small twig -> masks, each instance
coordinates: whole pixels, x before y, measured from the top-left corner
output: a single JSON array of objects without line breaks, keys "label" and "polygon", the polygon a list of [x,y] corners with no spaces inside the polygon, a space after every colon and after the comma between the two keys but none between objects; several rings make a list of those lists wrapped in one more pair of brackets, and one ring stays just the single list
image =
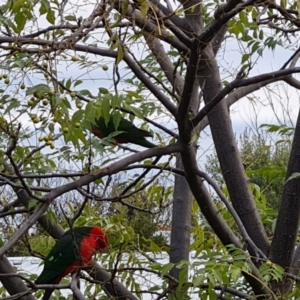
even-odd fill
[{"label": "small twig", "polygon": [[14,295],[2,298],[0,299],[3,300],[17,300],[23,298],[21,299],[25,299],[24,297],[30,294],[32,294],[33,290],[29,290],[27,291],[26,291],[15,294]]},{"label": "small twig", "polygon": [[[64,174],[60,173],[42,174],[24,174],[23,172],[22,177],[25,178],[39,179],[58,178],[69,178],[80,177],[84,176],[88,174],[88,172],[84,173],[78,172],[76,173],[72,173]],[[12,175],[1,172],[0,171],[0,176],[12,179],[13,180],[19,178],[15,175]]]},{"label": "small twig", "polygon": [[102,194],[101,198],[105,196],[103,195],[105,195],[108,188],[111,182],[112,178],[111,176],[108,176],[107,180],[106,180],[104,188]]},{"label": "small twig", "polygon": [[[85,198],[82,204],[77,212],[72,219],[72,224],[74,224],[77,219],[81,216],[82,212],[84,209],[89,200],[89,197],[85,197]],[[81,189],[77,189],[78,191]]]},{"label": "small twig", "polygon": [[0,218],[1,218],[12,215],[24,213],[28,213],[29,212],[28,209],[27,209],[23,208],[25,209],[21,209],[10,211],[3,212],[1,213],[0,211]]},{"label": "small twig", "polygon": [[151,78],[157,82],[157,84],[161,85],[166,92],[171,96],[178,102],[179,101],[178,97],[175,92],[174,92],[171,90],[156,76],[145,68],[143,66],[136,57],[133,52],[132,52],[128,49],[127,48],[128,54],[129,52],[133,59],[143,72],[149,76]]},{"label": "small twig", "polygon": [[14,171],[18,178],[21,182],[22,185],[30,197],[31,197],[39,201],[41,201],[43,200],[39,197],[33,194],[31,190],[27,185],[18,167],[14,161],[12,157],[12,154],[15,149],[17,145],[19,135],[21,127],[21,123],[19,123],[17,129],[15,133],[10,133],[10,136],[12,140],[10,145],[5,153],[9,159],[10,162],[14,170]]},{"label": "small twig", "polygon": [[0,203],[4,206],[3,207],[1,211],[0,209],[0,213],[3,213],[8,211],[12,208],[15,207],[20,206],[21,202],[20,199],[17,199],[13,201],[6,204],[4,204]]},{"label": "small twig", "polygon": [[220,292],[217,297],[217,299],[223,299],[223,296],[226,291],[227,286],[225,285],[224,284],[221,288]]},{"label": "small twig", "polygon": [[64,23],[64,18],[63,14],[65,9],[66,3],[67,5],[68,0],[62,0],[58,10],[58,14],[60,18],[60,24],[63,25]]},{"label": "small twig", "polygon": [[[2,183],[0,183],[0,186],[6,185],[6,184],[14,188],[24,189],[26,190],[26,188],[24,186],[24,185],[15,184],[15,183],[0,175],[0,181],[2,181]],[[51,190],[50,188],[46,188],[34,186],[31,186],[27,185],[27,187],[31,190],[33,190],[43,192],[50,192]],[[42,198],[38,198],[39,201],[43,202],[44,200]],[[31,198],[33,198],[37,199],[37,197],[35,196]]]},{"label": "small twig", "polygon": [[[37,152],[38,152],[49,145],[45,144],[43,145],[41,145],[41,146],[34,149],[24,157],[23,161],[21,162],[17,165],[18,169],[20,169],[24,163],[25,162],[30,158]],[[54,137],[53,136],[53,140],[55,140],[59,139],[62,135],[63,134],[59,134]],[[23,178],[25,177],[22,174]]]},{"label": "small twig", "polygon": [[210,184],[217,194],[221,200],[225,205],[235,221],[243,237],[257,257],[260,257],[266,260],[268,259],[264,253],[259,249],[250,237],[247,232],[246,229],[239,216],[233,207],[224,195],[216,183],[210,178],[208,174],[197,169],[196,174],[201,177]]},{"label": "small twig", "polygon": [[290,62],[293,61],[294,58],[299,55],[300,49],[300,47],[298,47],[298,48],[288,60],[280,69],[281,70],[285,69]]},{"label": "small twig", "polygon": [[114,290],[115,294],[117,294],[115,289],[114,280],[116,276],[118,269],[118,265],[121,261],[122,257],[122,248],[123,244],[121,243],[118,250],[119,250],[114,264],[114,268],[111,273],[110,283]]},{"label": "small twig", "polygon": [[[141,180],[145,178],[145,177],[149,172],[152,169],[145,169],[145,171],[143,172],[130,184],[120,193],[120,196],[126,195],[127,192],[133,187]],[[155,158],[155,160],[150,164],[152,165],[156,165],[159,161],[162,156],[159,156]],[[156,179],[157,177],[159,175],[156,175],[156,177],[154,176]],[[157,173],[159,174],[162,172]],[[163,170],[162,168],[161,171]]]}]

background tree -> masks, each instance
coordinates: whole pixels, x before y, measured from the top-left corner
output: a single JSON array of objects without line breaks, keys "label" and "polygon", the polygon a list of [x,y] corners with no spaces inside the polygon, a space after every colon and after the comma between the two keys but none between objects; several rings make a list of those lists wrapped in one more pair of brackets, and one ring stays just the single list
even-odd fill
[{"label": "background tree", "polygon": [[[272,103],[259,100],[260,90],[268,91],[268,97],[278,97],[283,113],[295,109],[291,100],[300,86],[297,76],[299,16],[299,1],[265,2],[255,0],[241,1],[180,1],[174,4],[154,1],[98,1],[94,2],[9,0],[1,5],[0,28],[1,69],[0,104],[0,157],[3,167],[0,173],[1,186],[13,195],[1,200],[1,221],[7,233],[11,226],[13,235],[4,240],[0,249],[0,279],[7,293],[23,299],[36,299],[41,292],[32,293],[21,278],[7,275],[14,272],[5,256],[32,230],[43,230],[55,239],[61,236],[64,228],[86,225],[100,225],[109,233],[111,247],[110,255],[98,257],[101,267],[94,261],[88,273],[97,283],[94,297],[103,291],[108,297],[136,299],[144,291],[132,273],[143,270],[147,275],[154,273],[161,278],[161,286],[153,285],[145,291],[155,296],[186,299],[195,293],[197,297],[224,298],[228,297],[267,299],[300,297],[297,286],[300,248],[297,244],[300,212],[299,143],[299,115],[295,116],[295,123],[283,187],[277,190],[280,195],[280,205],[268,224],[265,217],[267,209],[276,209],[275,203],[263,202],[264,193],[250,185],[235,137],[233,108],[246,106],[255,116],[257,109],[247,105],[245,98],[274,114],[280,125],[290,126],[285,117],[280,121]],[[138,247],[136,229],[123,220],[135,210],[161,209],[162,216],[166,217],[172,194],[171,247],[164,247],[170,257],[170,263],[162,265],[144,251],[159,252],[163,249],[153,242]],[[132,144],[115,146],[121,117],[150,132],[148,140],[160,146],[145,150]],[[224,182],[221,187],[200,169],[201,157],[205,153],[201,143],[204,139],[203,131],[208,124]],[[107,122],[112,119],[116,130],[100,140],[90,132],[99,116]],[[269,72],[268,60],[271,54],[278,57]],[[262,186],[268,179],[269,174],[259,174]],[[190,250],[196,250],[194,262],[189,262]],[[121,263],[125,252],[128,259],[128,269]],[[194,216],[200,209],[203,217],[199,220]],[[111,179],[116,176],[118,190]],[[81,299],[89,297],[87,289]],[[141,266],[140,257],[147,259]],[[195,239],[190,246],[191,233]],[[270,221],[275,230],[270,230]],[[215,194],[221,202],[215,201]]]},{"label": "background tree", "polygon": [[[268,127],[268,131],[261,129],[257,132],[250,128],[246,128],[237,141],[242,161],[246,171],[255,200],[265,227],[269,230],[271,235],[275,227],[276,217],[276,212],[280,206],[281,194],[285,181],[286,167],[288,160],[291,145],[290,140],[290,134],[292,129],[285,126],[264,125]],[[227,194],[226,188],[216,154],[215,153],[208,156],[206,166],[206,170],[219,185],[224,188],[224,193]],[[228,214],[226,208],[224,213]],[[275,136],[275,133],[280,134]]]}]

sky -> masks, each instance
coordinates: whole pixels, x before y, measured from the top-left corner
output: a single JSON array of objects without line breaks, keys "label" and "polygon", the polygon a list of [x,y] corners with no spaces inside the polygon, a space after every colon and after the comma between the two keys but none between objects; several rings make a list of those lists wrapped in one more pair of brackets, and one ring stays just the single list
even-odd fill
[{"label": "sky", "polygon": [[[262,89],[254,93],[254,94],[239,101],[231,107],[232,126],[234,131],[237,136],[243,132],[246,127],[258,127],[263,123],[274,124],[290,121],[295,122],[296,117],[299,109],[299,96],[293,88],[289,88],[286,84],[278,83],[280,84],[273,84],[266,89]],[[97,95],[100,87],[112,89],[112,60],[108,58],[104,58],[99,63],[99,57],[88,55],[96,63],[88,68],[80,68],[79,64],[64,62],[58,63],[58,73],[60,78],[66,78],[79,79],[83,80],[83,84],[77,87],[80,89],[88,89],[92,94]],[[244,46],[239,41],[228,38],[225,42],[217,57],[220,67],[222,80],[232,81],[240,69],[240,51]],[[287,60],[293,52],[287,48],[292,46],[288,44],[281,47],[277,47],[274,52],[266,49],[251,71],[249,77],[279,69]],[[210,135],[209,128],[201,135],[199,159],[200,165],[205,164],[207,154],[210,154],[213,148],[213,144]],[[70,15],[75,14],[84,18],[88,16],[93,6],[89,5],[90,1],[79,0],[74,2],[76,5],[72,7],[68,4],[66,9]],[[137,44],[131,47],[137,57],[141,58],[144,49],[142,44]],[[125,64],[121,62],[119,66],[121,76],[123,79],[132,75],[124,68]],[[44,16],[36,20],[35,26],[43,28],[50,25],[46,22]],[[39,83],[40,74],[33,74],[29,77],[31,82],[25,82],[26,85]],[[100,29],[95,35],[100,47],[103,36]],[[173,129],[177,126],[168,119],[160,121],[167,124],[169,128]],[[73,51],[68,51],[68,55],[83,55],[83,53],[76,53]],[[298,41],[293,41],[293,47],[295,50],[298,46]],[[109,68],[106,72],[100,66],[106,64]],[[21,121],[31,125],[30,120],[26,118]],[[120,91],[125,86],[120,83]],[[273,110],[271,108],[270,102],[272,100]]]}]

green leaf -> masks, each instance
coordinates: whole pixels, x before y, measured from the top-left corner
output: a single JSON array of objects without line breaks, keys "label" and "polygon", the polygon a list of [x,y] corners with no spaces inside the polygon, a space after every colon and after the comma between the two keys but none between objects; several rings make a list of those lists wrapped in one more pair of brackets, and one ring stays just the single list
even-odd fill
[{"label": "green leaf", "polygon": [[175,264],[173,263],[169,263],[165,265],[161,268],[161,276],[163,276],[167,274],[172,268],[173,270],[173,268]]},{"label": "green leaf", "polygon": [[40,9],[39,11],[41,15],[46,14],[50,9],[50,5],[48,1],[46,0],[41,0],[40,3],[41,4]]},{"label": "green leaf", "polygon": [[46,19],[47,19],[49,23],[54,24],[55,22],[55,15],[54,11],[50,10],[49,10],[47,14]]},{"label": "green leaf", "polygon": [[120,125],[121,118],[122,118],[120,113],[117,111],[113,114],[113,122],[115,129],[118,129],[119,123]]},{"label": "green leaf", "polygon": [[33,93],[38,92],[40,94],[48,93],[50,90],[49,86],[45,84],[39,84],[30,88],[27,88],[26,93],[27,97],[29,95],[35,94]]},{"label": "green leaf", "polygon": [[105,94],[109,94],[109,93],[108,89],[104,88],[105,87],[100,87],[99,89],[99,93],[102,94],[107,95]]},{"label": "green leaf", "polygon": [[286,180],[285,184],[291,180],[300,178],[300,173],[299,172],[295,172]]},{"label": "green leaf", "polygon": [[26,15],[22,12],[24,11],[21,11],[16,14],[14,19],[17,25],[17,32],[20,33],[24,28],[27,20]]},{"label": "green leaf", "polygon": [[243,63],[249,59],[250,55],[251,54],[244,54],[242,57],[242,61],[241,62]]},{"label": "green leaf", "polygon": [[83,110],[79,110],[75,112],[72,117],[72,121],[73,123],[80,122],[82,119],[85,113]]},{"label": "green leaf", "polygon": [[25,2],[27,0],[18,0],[16,1],[12,1],[13,6],[12,7],[12,11],[15,13],[19,12],[19,10],[20,12],[23,6],[24,8]]},{"label": "green leaf", "polygon": [[203,275],[199,275],[201,276],[197,276],[193,278],[192,282],[194,286],[195,287],[200,285],[204,282],[205,278],[205,276]]},{"label": "green leaf", "polygon": [[5,113],[7,113],[14,109],[19,107],[20,106],[20,102],[19,102],[16,100],[11,100],[5,110]]},{"label": "green leaf", "polygon": [[144,118],[144,116],[140,109],[138,109],[133,106],[129,105],[125,102],[124,103],[124,107],[134,113],[134,115],[142,119]]},{"label": "green leaf", "polygon": [[72,82],[70,78],[69,78],[66,83],[66,88],[69,89],[70,89],[71,85]]},{"label": "green leaf", "polygon": [[116,63],[117,65],[122,61],[124,56],[123,48],[120,44],[118,48],[118,53]]},{"label": "green leaf", "polygon": [[72,15],[67,15],[69,16],[65,16],[64,19],[68,21],[73,21],[77,22],[76,16]]},{"label": "green leaf", "polygon": [[275,165],[268,165],[266,166],[265,166],[256,170],[247,170],[246,172],[248,176],[261,176],[271,180],[279,178],[284,178],[286,174],[286,167]]},{"label": "green leaf", "polygon": [[29,210],[33,208],[35,208],[38,203],[37,200],[33,199],[30,199],[27,206]]},{"label": "green leaf", "polygon": [[148,12],[149,6],[148,2],[146,0],[142,0],[141,3],[140,9],[141,13],[141,17],[144,18],[145,18]]},{"label": "green leaf", "polygon": [[75,84],[74,82],[74,87],[75,87],[83,83],[83,81],[81,80],[76,80]]},{"label": "green leaf", "polygon": [[210,282],[214,285],[216,284],[214,276],[212,274],[208,274],[207,276]]},{"label": "green leaf", "polygon": [[246,26],[248,23],[247,13],[246,12],[242,10],[239,14],[241,22],[242,21]]},{"label": "green leaf", "polygon": [[255,42],[252,47],[251,52],[254,53],[255,53],[260,46],[260,43],[259,42]]},{"label": "green leaf", "polygon": [[214,275],[220,284],[224,283],[223,282],[223,278],[222,273],[219,269],[214,268],[216,269],[212,269],[212,271]]},{"label": "green leaf", "polygon": [[85,89],[83,90],[82,90],[78,92],[79,94],[84,96],[88,96],[92,97],[92,95],[90,91]]},{"label": "green leaf", "polygon": [[230,275],[233,281],[235,282],[241,278],[241,270],[238,268],[233,267],[230,271]]},{"label": "green leaf", "polygon": [[127,95],[131,97],[132,97],[139,99],[143,99],[143,98],[139,93],[132,91],[126,91]]},{"label": "green leaf", "polygon": [[122,97],[120,97],[117,95],[112,95],[110,99],[111,101],[111,106],[113,109],[120,106],[120,105],[122,101]]},{"label": "green leaf", "polygon": [[97,110],[95,108],[95,104],[92,102],[90,102],[86,105],[85,110],[85,120],[86,120],[90,123],[95,123],[95,120],[97,116]]},{"label": "green leaf", "polygon": [[179,286],[181,286],[186,282],[187,278],[187,274],[188,270],[186,269],[182,270],[179,274],[179,281],[178,279],[179,283]]},{"label": "green leaf", "polygon": [[105,98],[107,99],[103,99],[102,104],[102,115],[104,118],[106,125],[108,124],[110,117],[110,103],[109,99]]},{"label": "green leaf", "polygon": [[176,266],[176,268],[180,269],[188,266],[189,265],[189,261],[185,259],[181,260]]}]

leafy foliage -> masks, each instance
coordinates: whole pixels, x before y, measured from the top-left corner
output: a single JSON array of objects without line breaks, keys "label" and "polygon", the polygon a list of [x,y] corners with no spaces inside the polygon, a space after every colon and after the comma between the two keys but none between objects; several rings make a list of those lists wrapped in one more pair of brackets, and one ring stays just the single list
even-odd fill
[{"label": "leafy foliage", "polygon": [[[294,278],[298,271],[293,255],[298,240],[300,160],[292,149],[299,139],[298,127],[279,120],[272,97],[279,97],[282,113],[292,120],[292,98],[284,85],[276,86],[278,80],[297,89],[299,68],[295,67],[298,54],[294,41],[298,41],[300,5],[298,1],[205,1],[198,3],[191,1],[174,3],[149,1],[125,1],[109,2],[40,0],[6,0],[0,7],[0,186],[0,221],[1,227],[0,256],[45,256],[64,229],[74,226],[99,225],[107,231],[110,241],[109,252],[96,256],[103,269],[94,264],[93,281],[87,284],[84,293],[86,298],[119,298],[149,295],[156,298],[189,299],[195,296],[204,299],[271,298],[276,296],[298,299],[300,294],[297,284],[287,282],[286,278]],[[101,116],[106,123],[112,118],[115,129],[123,116],[140,128],[150,131],[158,147],[144,151],[134,145],[115,144],[118,130],[98,140],[92,133],[93,124]],[[278,124],[262,124],[256,133],[247,130],[235,141],[228,107],[244,97],[248,99],[255,113],[264,106],[277,118]],[[206,169],[212,178],[200,171],[205,150],[203,130],[209,123],[216,152],[208,158]],[[0,295],[23,293],[27,288],[21,277],[9,277],[7,282],[0,276],[2,284]],[[285,59],[277,71],[264,72],[270,54],[275,55],[280,48]],[[253,93],[261,89],[268,93],[269,104]],[[295,162],[295,170],[288,175],[288,160]],[[40,290],[33,295],[25,294],[31,300],[43,296]],[[57,298],[65,298],[60,291],[55,291]],[[250,122],[259,120],[257,115]],[[284,193],[284,186],[291,189]]]}]

